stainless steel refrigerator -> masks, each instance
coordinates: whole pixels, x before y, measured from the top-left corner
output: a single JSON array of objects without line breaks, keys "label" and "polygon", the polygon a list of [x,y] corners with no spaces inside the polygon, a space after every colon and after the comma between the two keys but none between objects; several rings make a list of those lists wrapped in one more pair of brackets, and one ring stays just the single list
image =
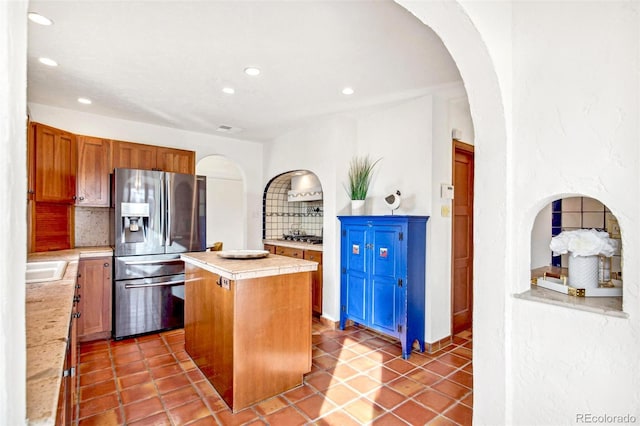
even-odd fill
[{"label": "stainless steel refrigerator", "polygon": [[113,335],[115,339],[156,331],[182,327],[184,323],[184,263],[180,259],[179,253],[205,250],[206,210],[206,178],[201,176],[132,169],[115,169],[112,179],[111,233],[114,252],[114,280]]}]

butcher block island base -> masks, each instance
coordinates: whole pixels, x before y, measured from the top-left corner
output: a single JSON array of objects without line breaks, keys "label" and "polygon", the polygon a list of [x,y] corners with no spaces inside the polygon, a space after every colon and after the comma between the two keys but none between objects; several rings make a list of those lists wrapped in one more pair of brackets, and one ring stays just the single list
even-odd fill
[{"label": "butcher block island base", "polygon": [[238,411],[302,384],[304,374],[311,370],[311,274],[317,267],[317,263],[273,254],[261,259],[223,259],[214,252],[184,253],[181,258],[185,261],[185,349],[233,412]]}]

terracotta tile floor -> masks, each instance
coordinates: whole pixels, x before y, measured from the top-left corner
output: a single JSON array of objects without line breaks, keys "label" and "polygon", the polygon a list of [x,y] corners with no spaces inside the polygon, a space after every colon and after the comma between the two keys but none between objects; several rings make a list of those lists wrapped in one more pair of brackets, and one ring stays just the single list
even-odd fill
[{"label": "terracotta tile floor", "polygon": [[362,328],[351,327],[344,331],[328,329],[314,322],[312,371],[305,376],[304,385],[257,404],[236,414],[232,413],[185,352],[183,329],[119,341],[98,341],[80,345],[78,425],[302,425],[307,424],[347,426],[364,424],[381,425],[471,425],[473,403],[471,350],[472,346],[471,331],[464,331],[454,336],[452,344],[435,354],[413,352],[408,360],[402,360],[399,342]]}]

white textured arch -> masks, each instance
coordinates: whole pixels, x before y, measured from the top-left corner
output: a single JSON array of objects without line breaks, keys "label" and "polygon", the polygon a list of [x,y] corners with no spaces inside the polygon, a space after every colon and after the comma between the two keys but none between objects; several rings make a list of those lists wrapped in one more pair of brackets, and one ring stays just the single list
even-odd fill
[{"label": "white textured arch", "polygon": [[[508,412],[510,394],[507,389],[506,377],[510,362],[505,337],[506,290],[504,285],[497,285],[496,277],[513,277],[513,269],[509,260],[512,256],[510,235],[512,218],[509,194],[512,192],[509,168],[510,154],[503,97],[500,84],[507,87],[511,82],[499,82],[495,64],[479,32],[462,5],[456,2],[421,2],[397,1],[438,34],[457,65],[465,85],[474,125],[476,163],[475,167],[474,268],[474,322],[473,326],[474,346],[473,350],[474,368],[474,406],[473,419],[475,424],[505,424],[510,417]],[[495,259],[506,259],[496,263]]]}]

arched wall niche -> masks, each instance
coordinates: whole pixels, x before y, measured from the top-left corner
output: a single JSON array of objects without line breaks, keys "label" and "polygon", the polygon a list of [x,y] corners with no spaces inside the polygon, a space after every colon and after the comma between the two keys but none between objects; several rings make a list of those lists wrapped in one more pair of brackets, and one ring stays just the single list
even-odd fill
[{"label": "arched wall niche", "polygon": [[[292,170],[273,177],[266,185],[263,194],[263,239],[272,240],[282,239],[284,234],[300,233],[306,235],[323,236],[323,221],[324,211],[322,195],[322,186],[316,174],[308,170]],[[293,190],[302,197],[290,197],[289,193]]]},{"label": "arched wall niche", "polygon": [[[531,250],[530,263],[532,282],[531,290],[541,296],[547,295],[552,297],[557,295],[537,288],[533,283],[546,273],[553,277],[559,275],[561,280],[569,275],[569,254],[554,256],[549,246],[552,238],[565,231],[569,232],[580,229],[591,229],[607,232],[618,248],[611,257],[600,257],[600,262],[598,270],[598,278],[599,286],[606,288],[610,286],[622,287],[623,277],[623,255],[622,232],[621,227],[616,216],[607,205],[598,199],[582,194],[564,194],[550,197],[540,203],[541,207],[534,219],[531,228]],[[622,311],[622,295],[618,297],[589,297],[591,305],[597,305],[601,302],[606,310]]]},{"label": "arched wall niche", "polygon": [[207,176],[207,230],[206,235],[207,247],[211,247],[216,242],[223,242],[223,249],[241,249],[246,248],[245,177],[238,164],[222,155],[210,155],[199,160],[196,166],[196,174]]}]

